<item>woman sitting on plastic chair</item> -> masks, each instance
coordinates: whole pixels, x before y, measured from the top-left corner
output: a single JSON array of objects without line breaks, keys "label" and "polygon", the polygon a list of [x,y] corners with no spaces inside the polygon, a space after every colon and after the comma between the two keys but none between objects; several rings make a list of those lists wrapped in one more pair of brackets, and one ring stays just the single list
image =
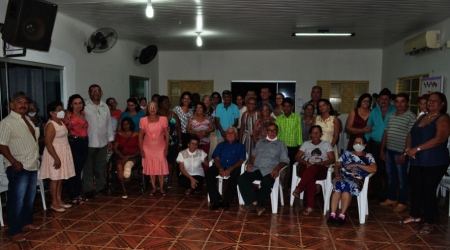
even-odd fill
[{"label": "woman sitting on plastic chair", "polygon": [[314,200],[316,189],[316,180],[321,180],[326,178],[328,169],[327,165],[335,163],[335,156],[333,148],[328,141],[321,140],[322,132],[322,128],[318,125],[312,125],[309,131],[312,140],[303,143],[295,157],[295,160],[300,163],[300,166],[298,172],[301,179],[294,191],[292,195],[298,198],[301,192],[305,191],[307,198],[307,207],[303,213],[306,216],[310,215],[314,207]]},{"label": "woman sitting on plastic chair", "polygon": [[[331,199],[331,211],[330,216],[327,221],[329,225],[334,224],[340,226],[345,223],[345,213],[351,202],[353,196],[358,196],[364,184],[365,177],[371,173],[376,172],[377,168],[373,156],[369,153],[364,152],[367,142],[364,136],[357,136],[353,143],[353,151],[347,151],[339,158],[334,167],[335,177],[333,181],[333,192]],[[342,201],[341,211],[339,216],[336,219],[336,213],[339,201]]]},{"label": "woman sitting on plastic chair", "polygon": [[125,179],[130,177],[133,166],[141,161],[139,145],[139,141],[138,132],[135,132],[135,125],[132,119],[128,117],[126,117],[121,120],[121,131],[117,133],[114,142],[114,146],[113,150],[115,155],[113,158],[113,164],[116,164],[118,176],[120,182],[123,190],[122,198],[124,199],[128,198],[127,191],[125,185]]}]

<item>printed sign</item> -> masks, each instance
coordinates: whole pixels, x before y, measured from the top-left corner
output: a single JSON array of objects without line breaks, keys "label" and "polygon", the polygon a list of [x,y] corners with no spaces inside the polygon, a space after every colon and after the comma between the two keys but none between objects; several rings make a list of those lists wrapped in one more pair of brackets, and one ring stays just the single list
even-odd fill
[{"label": "printed sign", "polygon": [[430,94],[437,91],[442,92],[443,92],[443,76],[435,76],[437,77],[422,78],[421,86],[421,90],[420,95],[426,94]]}]

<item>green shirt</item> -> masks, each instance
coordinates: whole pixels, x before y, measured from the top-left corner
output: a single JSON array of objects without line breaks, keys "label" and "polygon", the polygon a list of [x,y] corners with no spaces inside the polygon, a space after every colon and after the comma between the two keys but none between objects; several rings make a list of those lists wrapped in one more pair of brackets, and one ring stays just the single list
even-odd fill
[{"label": "green shirt", "polygon": [[278,139],[286,144],[287,147],[297,147],[303,145],[301,119],[299,115],[295,113],[291,113],[287,118],[284,113],[278,116],[276,120],[276,124],[277,124],[279,129],[278,134]]}]

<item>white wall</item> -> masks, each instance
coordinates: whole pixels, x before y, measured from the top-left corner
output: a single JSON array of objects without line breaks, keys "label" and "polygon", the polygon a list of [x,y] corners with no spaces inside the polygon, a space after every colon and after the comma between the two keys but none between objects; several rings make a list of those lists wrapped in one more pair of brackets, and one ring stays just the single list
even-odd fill
[{"label": "white wall", "polygon": [[[52,37],[52,43],[49,52],[41,52],[28,49],[26,57],[16,58],[21,60],[30,61],[62,66],[65,68],[63,81],[64,101],[66,101],[70,95],[78,93],[87,98],[88,87],[92,84],[99,84],[102,88],[104,93],[103,102],[109,97],[115,97],[119,103],[121,109],[126,107],[126,100],[129,96],[129,77],[130,75],[150,78],[155,84],[158,82],[157,77],[158,63],[157,58],[147,65],[135,65],[133,59],[133,51],[138,46],[144,46],[134,42],[120,39],[120,32],[118,35],[119,39],[113,48],[103,53],[87,53],[84,43],[95,30],[94,28],[86,24],[66,16],[58,13],[56,19]],[[3,23],[7,6],[7,0],[0,0],[0,19]],[[158,86],[153,86],[149,89],[156,91]]]},{"label": "white wall", "polygon": [[[382,72],[382,86],[387,87],[394,93],[396,79],[402,77],[427,73],[431,76],[444,76],[444,92],[449,99],[450,95],[450,88],[447,87],[450,80],[450,48],[439,50],[428,51],[412,56],[406,56],[403,52],[403,42],[413,36],[407,37],[400,41],[383,49]],[[427,28],[414,35],[416,35],[427,30],[432,30],[436,29],[441,30],[441,41],[442,45],[448,40],[450,40],[450,17],[442,22]]]}]

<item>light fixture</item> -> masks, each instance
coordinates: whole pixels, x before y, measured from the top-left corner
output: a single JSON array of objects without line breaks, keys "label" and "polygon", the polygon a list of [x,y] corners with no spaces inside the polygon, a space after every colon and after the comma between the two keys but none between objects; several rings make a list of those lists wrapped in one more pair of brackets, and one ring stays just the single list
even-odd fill
[{"label": "light fixture", "polygon": [[148,2],[146,10],[146,16],[149,18],[153,18],[154,14],[154,11],[152,5],[151,0],[148,0]]},{"label": "light fixture", "polygon": [[200,32],[195,32],[197,33],[197,37],[196,42],[198,47],[201,47],[203,43],[202,44],[202,39],[200,35],[202,33]]},{"label": "light fixture", "polygon": [[329,30],[323,29],[319,29],[317,33],[306,33],[308,32],[302,33],[292,33],[292,36],[355,36],[355,33],[329,33]]}]

